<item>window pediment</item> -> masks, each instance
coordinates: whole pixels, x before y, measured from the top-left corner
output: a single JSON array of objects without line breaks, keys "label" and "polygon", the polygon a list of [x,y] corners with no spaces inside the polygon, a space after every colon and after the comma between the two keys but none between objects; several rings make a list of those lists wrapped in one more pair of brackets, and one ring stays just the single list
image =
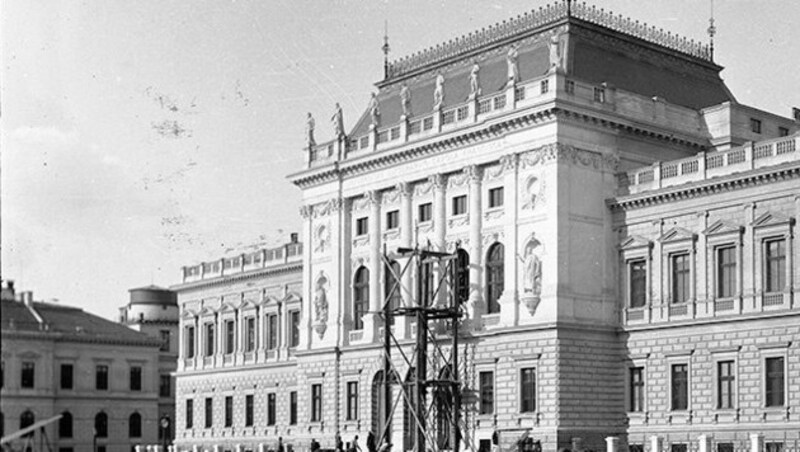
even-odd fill
[{"label": "window pediment", "polygon": [[743,234],[744,230],[744,226],[739,225],[729,222],[722,220],[718,220],[706,229],[703,233],[708,236],[713,236],[729,234]]},{"label": "window pediment", "polygon": [[760,228],[774,226],[789,226],[795,223],[795,218],[774,212],[765,212],[753,221],[750,225],[754,228]]},{"label": "window pediment", "polygon": [[621,250],[625,251],[634,249],[645,248],[650,248],[654,244],[650,240],[638,235],[634,235],[626,238],[621,241],[619,246]]},{"label": "window pediment", "polygon": [[678,227],[674,227],[666,232],[658,239],[662,244],[678,242],[685,241],[693,241],[697,239],[697,235],[686,229]]}]

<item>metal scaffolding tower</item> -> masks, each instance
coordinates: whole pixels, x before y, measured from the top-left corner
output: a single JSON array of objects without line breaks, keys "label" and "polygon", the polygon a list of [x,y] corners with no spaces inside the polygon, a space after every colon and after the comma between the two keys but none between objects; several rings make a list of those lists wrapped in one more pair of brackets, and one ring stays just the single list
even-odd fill
[{"label": "metal scaffolding tower", "polygon": [[[466,267],[459,264],[459,245],[453,253],[438,252],[419,248],[399,248],[391,255],[384,250],[383,261],[386,277],[386,288],[382,311],[384,356],[383,385],[384,412],[380,413],[383,427],[377,434],[377,443],[381,451],[390,443],[388,427],[398,406],[402,406],[410,443],[402,448],[422,452],[446,450],[458,452],[462,441],[462,425],[461,406],[462,385],[459,369],[459,328],[468,291],[463,271]],[[400,343],[391,328],[396,317],[405,317],[410,324],[416,326],[416,336],[411,343]],[[392,359],[395,354],[401,357],[400,371]],[[392,387],[397,388],[396,395],[392,396]],[[413,284],[409,283],[413,274]]]}]

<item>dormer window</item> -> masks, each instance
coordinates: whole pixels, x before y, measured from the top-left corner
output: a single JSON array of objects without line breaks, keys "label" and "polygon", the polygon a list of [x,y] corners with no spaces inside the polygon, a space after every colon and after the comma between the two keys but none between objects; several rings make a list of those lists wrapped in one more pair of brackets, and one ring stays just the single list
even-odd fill
[{"label": "dormer window", "polygon": [[761,134],[762,132],[762,121],[757,119],[751,118],[750,121],[751,131],[754,133]]}]

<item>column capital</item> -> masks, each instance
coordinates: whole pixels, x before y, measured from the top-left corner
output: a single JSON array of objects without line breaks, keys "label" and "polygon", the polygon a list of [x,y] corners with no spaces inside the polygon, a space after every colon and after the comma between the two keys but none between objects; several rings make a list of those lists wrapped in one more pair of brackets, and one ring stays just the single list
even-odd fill
[{"label": "column capital", "polygon": [[464,167],[463,171],[465,175],[470,183],[478,183],[482,181],[483,170],[480,166],[476,165],[471,165]]},{"label": "column capital", "polygon": [[395,188],[401,196],[406,197],[410,196],[412,193],[412,188],[410,183],[406,182],[400,182],[395,185]]},{"label": "column capital", "polygon": [[432,175],[428,177],[428,181],[434,189],[439,190],[444,189],[446,185],[446,178],[442,174],[438,173]]},{"label": "column capital", "polygon": [[312,217],[314,210],[313,206],[311,205],[304,205],[300,207],[300,214],[303,219],[308,219]]},{"label": "column capital", "polygon": [[380,204],[382,195],[380,191],[376,190],[368,190],[364,195],[366,202],[369,206],[375,206]]},{"label": "column capital", "polygon": [[511,171],[514,171],[518,167],[519,159],[517,154],[507,154],[502,156],[499,160],[501,168],[501,172],[504,173]]}]

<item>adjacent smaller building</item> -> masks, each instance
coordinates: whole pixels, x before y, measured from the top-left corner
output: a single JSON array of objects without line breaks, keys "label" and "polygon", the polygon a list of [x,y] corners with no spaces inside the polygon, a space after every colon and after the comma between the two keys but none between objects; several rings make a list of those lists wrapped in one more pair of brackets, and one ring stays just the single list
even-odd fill
[{"label": "adjacent smaller building", "polygon": [[2,336],[2,371],[0,375],[0,435],[5,436],[40,421],[61,415],[61,419],[45,428],[52,449],[61,452],[85,451],[108,452],[130,452],[138,444],[157,444],[159,413],[159,378],[162,341],[76,308],[52,303],[34,302],[32,292],[16,293],[12,280],[3,283],[0,316],[0,329]]}]

